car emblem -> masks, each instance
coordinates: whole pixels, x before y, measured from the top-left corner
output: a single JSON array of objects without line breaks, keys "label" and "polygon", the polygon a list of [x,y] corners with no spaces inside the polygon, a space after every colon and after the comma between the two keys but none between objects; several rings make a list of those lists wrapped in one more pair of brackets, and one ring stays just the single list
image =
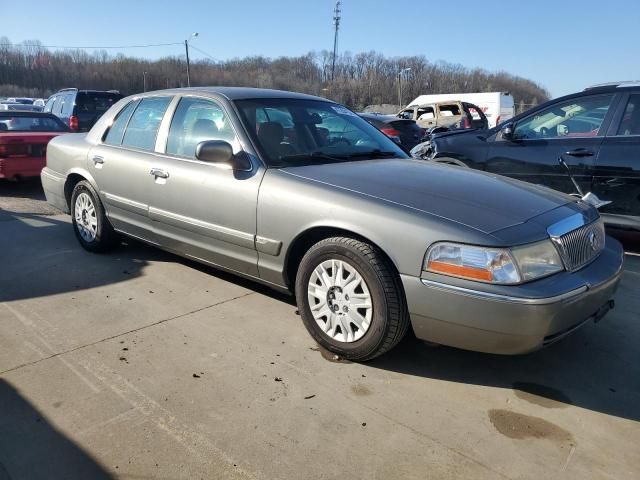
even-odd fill
[{"label": "car emblem", "polygon": [[597,248],[596,236],[594,232],[590,232],[588,235],[588,241],[591,248],[591,249],[595,251]]}]

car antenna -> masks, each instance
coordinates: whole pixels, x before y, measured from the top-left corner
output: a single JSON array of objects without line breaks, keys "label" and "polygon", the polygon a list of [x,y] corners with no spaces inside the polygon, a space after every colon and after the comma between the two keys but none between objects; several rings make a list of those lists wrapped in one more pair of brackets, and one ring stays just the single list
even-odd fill
[{"label": "car antenna", "polygon": [[558,159],[558,163],[566,170],[567,174],[574,186],[577,191],[581,197],[584,197],[584,194],[582,190],[577,182],[571,173],[570,169],[563,157],[563,153],[562,155],[561,153]]}]

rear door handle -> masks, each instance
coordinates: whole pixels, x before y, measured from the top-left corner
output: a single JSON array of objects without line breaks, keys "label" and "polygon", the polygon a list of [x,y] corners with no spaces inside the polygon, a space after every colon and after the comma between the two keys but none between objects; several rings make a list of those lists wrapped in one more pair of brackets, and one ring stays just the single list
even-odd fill
[{"label": "rear door handle", "polygon": [[93,159],[94,165],[100,164],[104,164],[104,158],[101,156],[95,155],[97,156],[93,156],[92,161]]},{"label": "rear door handle", "polygon": [[604,182],[607,186],[612,187],[619,187],[625,185],[625,183],[622,179],[618,178],[611,178]]},{"label": "rear door handle", "polygon": [[589,157],[594,155],[594,151],[588,150],[584,148],[579,148],[577,149],[566,152],[565,151],[565,155],[571,156],[574,157]]},{"label": "rear door handle", "polygon": [[153,168],[150,170],[150,174],[156,178],[161,178],[165,179],[169,177],[169,173],[166,171],[159,168]]}]

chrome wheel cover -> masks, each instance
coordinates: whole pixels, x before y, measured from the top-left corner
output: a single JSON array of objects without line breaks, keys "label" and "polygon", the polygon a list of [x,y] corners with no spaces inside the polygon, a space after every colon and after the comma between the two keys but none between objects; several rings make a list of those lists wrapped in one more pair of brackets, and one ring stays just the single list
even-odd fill
[{"label": "chrome wheel cover", "polygon": [[76,227],[82,239],[87,242],[91,242],[95,240],[97,233],[97,229],[98,223],[94,204],[89,194],[83,192],[77,196],[74,207],[74,215],[76,223]]},{"label": "chrome wheel cover", "polygon": [[363,337],[370,327],[373,314],[373,307],[370,291],[364,279],[355,267],[344,261],[336,259],[331,259],[322,262],[314,269],[309,279],[307,296],[311,312],[317,324],[326,335],[335,341],[347,343],[356,341]]}]

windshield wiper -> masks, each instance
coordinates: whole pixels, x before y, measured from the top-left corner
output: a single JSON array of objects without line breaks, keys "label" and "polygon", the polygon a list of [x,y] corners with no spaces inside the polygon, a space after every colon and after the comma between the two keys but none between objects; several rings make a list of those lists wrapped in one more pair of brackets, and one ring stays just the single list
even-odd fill
[{"label": "windshield wiper", "polygon": [[347,160],[347,156],[333,156],[320,151],[314,151],[309,153],[299,154],[295,154],[280,156],[279,161],[289,162],[299,160],[315,159],[333,161],[343,161]]},{"label": "windshield wiper", "polygon": [[363,157],[374,158],[386,158],[398,156],[396,152],[388,151],[384,151],[377,149],[371,151],[361,152],[352,153],[347,155],[346,154],[347,158],[359,158]]}]

